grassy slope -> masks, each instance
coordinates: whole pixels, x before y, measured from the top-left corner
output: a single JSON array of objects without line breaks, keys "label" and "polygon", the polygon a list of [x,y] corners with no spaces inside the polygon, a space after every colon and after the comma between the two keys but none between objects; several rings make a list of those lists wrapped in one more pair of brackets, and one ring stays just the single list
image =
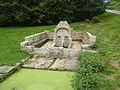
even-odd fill
[{"label": "grassy slope", "polygon": [[120,11],[120,1],[118,2],[117,2],[113,5],[113,9],[116,10]]},{"label": "grassy slope", "polygon": [[[81,29],[89,32],[97,36],[97,40],[96,44],[98,45],[98,51],[103,58],[103,60],[107,63],[105,64],[111,65],[111,61],[120,61],[120,24],[120,15],[113,14],[109,13],[105,13],[99,16],[102,21],[93,25],[91,22],[84,22],[72,23],[71,26],[75,29],[81,30]],[[25,36],[31,35],[45,30],[53,29],[55,27],[53,26],[41,26],[37,27],[16,27],[0,28],[0,64],[1,65],[5,64],[6,65],[12,65],[14,64],[23,58],[29,56],[29,55],[21,51],[20,50],[20,45],[19,45],[21,41],[23,41]],[[103,85],[106,89],[113,90],[118,87],[117,80],[118,79],[115,79],[111,80],[105,80]],[[119,73],[120,71],[120,69],[116,69],[116,68],[112,66],[112,67],[108,68],[114,70],[115,70],[116,73]],[[108,73],[110,74],[106,76],[109,78],[111,78],[110,76],[114,74],[110,73],[112,74]],[[109,69],[108,72],[111,72]],[[120,87],[120,84],[119,85]]]},{"label": "grassy slope", "polygon": [[62,71],[64,72],[60,71],[59,72],[57,71],[51,71],[41,70],[25,69],[21,69],[21,70],[17,72],[11,76],[2,83],[0,85],[0,90],[72,90],[72,87],[70,85],[70,78],[73,74],[73,72],[68,72]]},{"label": "grassy slope", "polygon": [[99,23],[93,24],[90,22],[83,22],[71,24],[73,25],[71,26],[77,29],[82,29],[91,33],[94,35],[96,35],[97,39],[96,45],[97,43],[98,47],[98,51],[100,52],[101,56],[103,56],[103,59],[107,61],[114,60],[120,60],[120,24],[119,26],[120,21],[119,18],[120,20],[120,15],[109,13],[107,13],[107,12],[99,16],[101,20],[101,22]]},{"label": "grassy slope", "polygon": [[[119,26],[120,20],[120,15],[118,15],[110,13],[105,13],[99,16],[101,20],[101,22],[99,23],[93,24],[90,22],[83,22],[71,24],[73,25],[71,26],[77,29],[82,29],[86,31],[91,32],[94,36],[95,34],[97,38],[97,42],[96,43],[98,47],[97,50],[98,52],[101,56],[103,60],[103,61],[110,67],[106,68],[105,72],[101,73],[106,77],[102,80],[103,82],[101,86],[99,87],[103,88],[99,90],[107,90],[105,89],[112,90],[119,90],[120,88],[120,82],[117,81],[120,80],[120,64],[118,65],[112,63],[116,61],[120,63],[120,24]],[[115,78],[118,77],[119,77],[119,79]],[[119,65],[119,69],[118,67]]]},{"label": "grassy slope", "polygon": [[120,11],[120,0],[112,0],[110,3],[109,8],[111,9]]}]

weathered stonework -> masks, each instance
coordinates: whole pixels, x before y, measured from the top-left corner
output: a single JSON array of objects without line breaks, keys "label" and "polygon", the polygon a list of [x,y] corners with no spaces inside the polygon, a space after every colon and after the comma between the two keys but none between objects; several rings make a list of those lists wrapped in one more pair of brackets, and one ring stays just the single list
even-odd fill
[{"label": "weathered stonework", "polygon": [[13,68],[14,70],[14,66],[0,66],[0,73],[9,73]]},{"label": "weathered stonework", "polygon": [[[78,65],[76,64],[75,63],[78,61],[74,58],[76,58],[76,54],[82,50],[89,47],[91,45],[95,43],[96,39],[96,37],[87,32],[82,31],[78,30],[73,30],[70,26],[66,21],[60,21],[60,22],[53,31],[47,31],[33,35],[26,37],[25,36],[25,41],[21,43],[21,49],[31,54],[36,55],[39,57],[39,60],[35,59],[35,57],[34,57],[28,61],[28,63],[23,66],[25,67],[29,67],[31,66],[33,68],[42,68],[46,69],[49,65],[49,64],[53,63],[54,59],[56,59],[54,63],[54,65],[50,66],[49,69],[68,70],[74,70],[74,68],[72,66],[72,60],[74,63],[76,65],[74,67]],[[32,65],[31,61],[38,61],[38,62],[35,66],[35,63]],[[40,64],[43,62],[46,62],[45,65]],[[52,58],[53,59],[49,61],[48,58]],[[30,61],[30,65],[29,63]],[[63,64],[60,64],[61,63]]]},{"label": "weathered stonework", "polygon": [[56,27],[54,31],[54,36],[53,41],[56,47],[60,47],[71,48],[72,46],[72,42],[71,31],[72,29],[66,21],[60,21],[60,22]]},{"label": "weathered stonework", "polygon": [[54,59],[56,58],[47,58],[36,55],[34,56],[32,57],[34,58],[29,59],[27,63],[26,61],[26,64],[23,65],[23,67],[28,68],[42,69],[57,70],[67,70],[74,71],[78,63],[76,57],[70,58],[63,58],[65,59],[58,58]]}]

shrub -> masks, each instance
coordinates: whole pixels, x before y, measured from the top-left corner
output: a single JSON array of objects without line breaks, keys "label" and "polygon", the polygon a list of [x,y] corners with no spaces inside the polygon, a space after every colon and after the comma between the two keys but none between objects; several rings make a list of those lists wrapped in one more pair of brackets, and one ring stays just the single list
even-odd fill
[{"label": "shrub", "polygon": [[76,68],[76,72],[74,76],[73,75],[72,83],[72,87],[76,90],[92,90],[98,87],[101,82],[97,73],[102,71],[104,69],[104,65],[102,61],[101,62],[101,58],[98,53],[84,52],[83,52],[78,55],[79,65],[77,69]]},{"label": "shrub", "polygon": [[83,20],[88,23],[91,22],[91,21],[92,20],[88,19]]},{"label": "shrub", "polygon": [[90,72],[99,72],[103,70],[104,69],[104,65],[102,61],[101,62],[101,57],[96,53],[86,52],[82,52],[84,53],[80,53],[78,57],[79,63],[81,68],[82,67],[86,68],[90,70],[92,71]]},{"label": "shrub", "polygon": [[96,17],[96,16],[92,18],[92,22],[95,23],[101,22],[100,21],[99,17]]},{"label": "shrub", "polygon": [[110,1],[105,4],[106,9],[116,9],[116,6],[118,10],[119,8],[119,4],[120,6],[119,0],[108,0]]},{"label": "shrub", "polygon": [[73,83],[72,84],[72,88],[73,86],[74,90],[92,90],[97,87],[98,87],[99,83],[100,85],[100,80],[98,79],[99,77],[95,74],[93,73],[89,70],[87,68],[79,67],[76,72],[75,76],[74,76],[72,81]]},{"label": "shrub", "polygon": [[99,48],[98,44],[95,43],[93,44],[89,47],[93,50],[97,50],[98,46]]}]

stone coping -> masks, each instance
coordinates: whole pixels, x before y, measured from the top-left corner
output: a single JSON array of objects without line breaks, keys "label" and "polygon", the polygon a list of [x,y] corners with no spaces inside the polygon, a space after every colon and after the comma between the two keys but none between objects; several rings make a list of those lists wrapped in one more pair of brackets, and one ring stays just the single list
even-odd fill
[{"label": "stone coping", "polygon": [[14,66],[0,66],[0,72],[3,73],[8,73],[13,69],[16,67]]},{"label": "stone coping", "polygon": [[18,63],[17,62],[15,66],[0,66],[0,82],[4,81],[5,79],[11,75],[16,71],[20,69],[18,68],[22,68],[20,67],[24,64],[23,63],[27,61],[30,57],[27,58],[22,60],[22,62]]}]

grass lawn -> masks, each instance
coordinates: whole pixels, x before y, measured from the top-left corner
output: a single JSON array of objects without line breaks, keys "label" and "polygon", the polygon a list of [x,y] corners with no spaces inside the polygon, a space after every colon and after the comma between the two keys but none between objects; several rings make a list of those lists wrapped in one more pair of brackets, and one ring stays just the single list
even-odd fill
[{"label": "grass lawn", "polygon": [[20,42],[21,44],[22,40],[23,42],[25,37],[33,34],[40,33],[42,31],[52,29],[55,27],[53,26],[41,26],[37,27],[8,27],[0,28],[0,65],[16,65],[14,64],[18,62],[22,59],[29,56],[28,54],[20,50]]},{"label": "grass lawn", "polygon": [[120,0],[112,0],[110,3],[110,5],[108,7],[111,9],[120,11]]},{"label": "grass lawn", "polygon": [[[105,13],[99,16],[102,22],[94,24],[93,24],[90,22],[84,22],[72,23],[71,25],[74,29],[81,30],[81,29],[89,32],[97,36],[97,43],[99,47],[97,48],[101,51],[101,55],[103,55],[104,56],[106,60],[116,60],[120,59],[120,24],[120,15],[113,14],[109,13]],[[0,65],[13,65],[22,59],[29,56],[28,54],[20,50],[20,44],[23,40],[24,41],[25,36],[27,36],[44,31],[45,30],[50,30],[54,29],[55,26],[38,26],[36,27],[4,27],[0,28]]]},{"label": "grass lawn", "polygon": [[[110,13],[106,12],[105,14],[99,15],[99,17],[101,21],[98,23],[93,24],[91,21],[87,21],[74,23],[71,23],[72,28],[79,30],[82,30],[87,31],[96,36],[97,38],[96,45],[97,43],[97,50],[105,64],[109,65],[109,68],[107,68],[106,72],[104,72],[106,76],[106,80],[102,81],[104,82],[102,86],[100,87],[104,87],[106,89],[111,90],[115,90],[116,88],[120,89],[120,83],[118,83],[118,79],[115,77],[118,77],[120,81],[120,75],[119,77],[120,72],[119,65],[116,65],[115,61],[116,62],[120,62],[120,15]],[[0,65],[13,65],[22,59],[29,56],[28,54],[20,50],[20,42],[24,41],[24,37],[27,36],[46,30],[50,30],[54,29],[55,26],[54,25],[52,26],[46,26],[28,27],[8,27],[0,28]],[[64,77],[64,75],[61,77],[60,78],[61,74],[54,72],[59,76],[53,75],[55,76],[52,76],[53,72],[51,70],[48,75],[44,74],[47,71],[42,71],[40,72],[36,70],[35,71],[25,70],[24,69],[19,72],[18,72],[9,78],[4,82],[1,85],[1,86],[0,90],[10,90],[6,87],[14,88],[13,83],[14,85],[14,79],[17,83],[15,83],[16,86],[15,87],[19,88],[26,87],[26,89],[24,90],[27,90],[34,87],[39,88],[39,86],[35,79],[31,77],[33,77],[33,76],[30,74],[35,72],[35,76],[34,77],[36,78],[40,78],[40,81],[41,79],[44,84],[41,84],[40,87],[45,88],[47,88],[48,85],[51,90],[52,90],[56,87],[61,87],[58,85],[60,84],[55,84],[55,87],[49,84],[54,84],[52,83],[48,83],[50,82],[55,78],[58,77],[60,81],[59,83],[61,83],[60,85],[64,85],[64,83],[68,83],[68,79],[64,79],[66,80],[63,79],[68,77]],[[71,87],[69,86],[65,86],[67,87],[61,86],[66,89],[62,89],[64,90],[66,90]],[[32,87],[32,82],[35,83],[35,87],[34,84]],[[32,79],[33,81],[29,81],[29,78],[31,78],[30,80]],[[22,83],[24,84],[19,83],[19,82],[19,79]],[[24,77],[24,74],[26,74],[26,77]],[[8,83],[6,82],[9,82],[9,86],[7,85]],[[28,81],[30,85],[29,87],[28,85]],[[113,76],[112,79],[111,78],[110,80],[111,76]],[[16,80],[15,78],[19,77]],[[41,78],[39,77],[43,77],[44,78]],[[37,71],[38,73],[38,74],[36,73]],[[50,78],[53,77],[55,77],[54,78]],[[26,79],[26,80],[23,79],[27,78]],[[59,90],[61,89],[56,89]],[[20,77],[19,75],[20,73]],[[114,77],[113,75],[114,73]],[[45,78],[45,82],[44,80]]]},{"label": "grass lawn", "polygon": [[71,86],[70,85],[70,78],[73,74],[73,72],[58,71],[54,71],[40,70],[26,69],[22,69],[20,70],[11,76],[2,83],[0,85],[0,90],[73,90]]},{"label": "grass lawn", "polygon": [[120,1],[118,1],[114,3],[113,8],[115,10],[116,10],[120,11]]}]

